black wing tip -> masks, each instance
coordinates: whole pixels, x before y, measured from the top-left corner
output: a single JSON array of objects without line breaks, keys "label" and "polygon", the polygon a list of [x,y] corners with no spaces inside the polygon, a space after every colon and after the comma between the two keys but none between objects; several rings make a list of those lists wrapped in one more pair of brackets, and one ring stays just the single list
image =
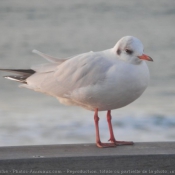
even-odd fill
[{"label": "black wing tip", "polygon": [[26,78],[28,77],[24,76],[20,76],[10,75],[8,76],[4,76],[4,78],[14,81],[21,82],[22,83],[26,83]]}]

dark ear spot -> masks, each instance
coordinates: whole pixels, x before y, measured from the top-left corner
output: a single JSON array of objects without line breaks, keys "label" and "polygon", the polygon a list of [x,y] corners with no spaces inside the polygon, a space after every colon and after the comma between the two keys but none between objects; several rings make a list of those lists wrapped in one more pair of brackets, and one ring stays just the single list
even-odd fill
[{"label": "dark ear spot", "polygon": [[121,50],[119,48],[117,51],[118,56],[119,55],[121,54]]}]

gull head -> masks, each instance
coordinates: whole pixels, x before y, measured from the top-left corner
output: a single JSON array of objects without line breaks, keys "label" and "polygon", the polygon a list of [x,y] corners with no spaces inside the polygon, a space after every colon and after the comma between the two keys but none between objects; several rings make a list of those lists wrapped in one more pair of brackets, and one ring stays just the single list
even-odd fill
[{"label": "gull head", "polygon": [[145,54],[144,55],[144,50],[143,45],[139,39],[135,37],[131,36],[126,36],[122,38],[116,43],[116,44],[113,49],[117,57],[118,58],[124,61],[134,64],[140,64],[143,60],[152,61],[154,60],[149,56]]}]

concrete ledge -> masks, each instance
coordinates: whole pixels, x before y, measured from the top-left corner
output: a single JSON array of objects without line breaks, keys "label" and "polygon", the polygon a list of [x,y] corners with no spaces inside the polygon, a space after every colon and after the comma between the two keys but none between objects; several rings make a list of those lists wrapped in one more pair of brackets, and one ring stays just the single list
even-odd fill
[{"label": "concrete ledge", "polygon": [[4,147],[0,147],[0,174],[57,174],[124,174],[165,174],[175,174],[175,142],[147,142],[143,143],[137,143],[133,146],[119,146],[115,148],[109,148],[101,149],[96,147],[95,144],[54,145],[36,146],[24,146]]}]

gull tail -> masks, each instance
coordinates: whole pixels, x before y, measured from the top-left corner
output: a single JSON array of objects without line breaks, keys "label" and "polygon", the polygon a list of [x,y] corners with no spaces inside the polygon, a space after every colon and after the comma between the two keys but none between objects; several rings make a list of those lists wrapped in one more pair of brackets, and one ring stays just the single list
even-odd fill
[{"label": "gull tail", "polygon": [[31,69],[0,69],[0,71],[11,72],[15,74],[18,74],[16,75],[12,75],[4,76],[4,78],[15,81],[20,82],[26,84],[26,79],[31,76],[31,75],[35,73],[35,71]]}]

